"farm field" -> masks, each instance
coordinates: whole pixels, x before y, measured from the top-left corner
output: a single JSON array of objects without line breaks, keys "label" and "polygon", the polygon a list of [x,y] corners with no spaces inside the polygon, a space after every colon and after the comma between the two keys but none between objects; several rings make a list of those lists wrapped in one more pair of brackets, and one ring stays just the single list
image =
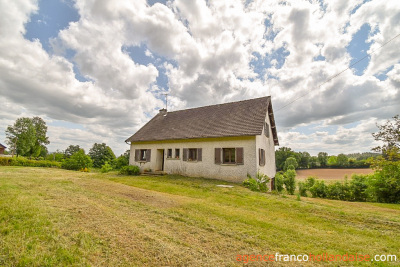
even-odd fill
[{"label": "farm field", "polygon": [[[293,196],[283,196],[253,192],[240,185],[213,180],[169,175],[157,177],[140,176],[136,177],[121,176],[111,172],[106,174],[77,172],[58,169],[17,167],[0,167],[0,266],[237,266],[244,264],[236,261],[237,255],[250,254],[341,254],[396,255],[400,260],[400,205],[392,204],[360,203],[308,198],[297,199]],[[304,265],[294,262],[275,262],[274,265],[293,266]],[[335,262],[332,266],[355,265],[350,262]],[[305,266],[326,265],[327,262],[310,262]],[[378,266],[394,266],[399,263],[387,262]],[[220,184],[231,184],[233,188],[216,187]],[[250,266],[267,264],[252,261]],[[358,262],[359,265],[370,266],[370,262]]]},{"label": "farm field", "polygon": [[346,175],[347,175],[349,180],[351,178],[352,174],[369,174],[374,172],[369,168],[360,168],[358,169],[314,169],[296,170],[297,175],[296,178],[297,179],[301,181],[306,179],[307,177],[311,176],[315,176],[322,180],[329,181],[333,181],[344,180]]}]

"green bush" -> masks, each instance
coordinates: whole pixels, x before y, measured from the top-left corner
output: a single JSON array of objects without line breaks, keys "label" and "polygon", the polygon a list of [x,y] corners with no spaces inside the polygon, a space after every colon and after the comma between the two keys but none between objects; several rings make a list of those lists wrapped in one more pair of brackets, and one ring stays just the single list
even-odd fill
[{"label": "green bush", "polygon": [[130,166],[126,166],[122,167],[119,173],[125,175],[139,175],[140,173],[140,168],[138,166],[132,165],[128,165]]},{"label": "green bush", "polygon": [[18,157],[0,157],[0,166],[16,166],[37,167],[53,167],[58,168],[60,167],[60,163],[46,160],[30,160],[20,156]]},{"label": "green bush", "polygon": [[325,198],[326,196],[326,186],[324,182],[325,181],[315,180],[315,181],[314,185],[308,190],[311,192],[313,198],[314,197]]},{"label": "green bush", "polygon": [[105,173],[109,172],[113,169],[111,165],[107,162],[101,167],[100,171],[101,173]]},{"label": "green bush", "polygon": [[298,182],[299,195],[305,197],[307,197],[307,190],[306,186],[304,182]]},{"label": "green bush", "polygon": [[282,192],[284,188],[283,185],[284,187],[284,177],[282,173],[281,172],[277,172],[279,173],[276,173],[275,180],[275,190],[278,192]]},{"label": "green bush", "polygon": [[317,178],[312,176],[309,176],[305,181],[305,186],[308,191],[313,185],[314,185]]},{"label": "green bush", "polygon": [[269,189],[268,184],[270,180],[270,178],[266,175],[263,174],[259,172],[257,172],[255,179],[248,174],[247,177],[249,178],[247,179],[243,182],[243,185],[253,191],[267,192]]},{"label": "green bush", "polygon": [[289,194],[294,195],[294,194],[296,187],[296,183],[295,179],[296,175],[296,171],[293,169],[289,169],[285,172],[284,176],[284,180],[283,181],[286,189]]},{"label": "green bush", "polygon": [[369,198],[368,188],[368,184],[370,179],[370,175],[358,175],[354,174],[351,179],[350,183],[351,199],[353,201],[367,201],[370,197]]},{"label": "green bush", "polygon": [[71,157],[66,159],[61,163],[61,167],[65,169],[72,170],[83,170],[88,169],[92,167],[92,162],[91,158],[87,155],[85,154],[83,149],[80,149],[78,152],[74,153]]}]

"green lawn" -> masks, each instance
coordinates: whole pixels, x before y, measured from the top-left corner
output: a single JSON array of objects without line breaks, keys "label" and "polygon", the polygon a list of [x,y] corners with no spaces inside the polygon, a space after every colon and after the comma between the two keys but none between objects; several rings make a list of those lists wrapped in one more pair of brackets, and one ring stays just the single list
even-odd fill
[{"label": "green lawn", "polygon": [[[121,265],[140,266],[228,266],[237,265],[236,258],[237,254],[323,254],[393,254],[400,260],[400,204],[354,203],[330,200],[291,197],[252,192],[238,184],[233,184],[235,188],[222,188],[215,185],[229,183],[213,180],[175,176],[145,177],[126,177],[115,174],[85,173],[56,169],[17,167],[0,167],[0,266],[51,266],[58,265],[109,266]],[[346,264],[342,262],[331,264],[335,266]],[[281,263],[281,265],[297,265],[294,263]],[[318,261],[307,265],[323,264]]]}]

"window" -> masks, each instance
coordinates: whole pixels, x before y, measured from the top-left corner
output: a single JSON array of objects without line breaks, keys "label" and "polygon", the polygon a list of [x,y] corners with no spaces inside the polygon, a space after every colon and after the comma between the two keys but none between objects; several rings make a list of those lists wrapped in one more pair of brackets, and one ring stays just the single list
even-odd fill
[{"label": "window", "polygon": [[172,149],[168,149],[167,152],[167,158],[172,158]]},{"label": "window", "polygon": [[242,146],[237,148],[215,148],[215,164],[226,164],[239,165],[244,164],[244,155]]},{"label": "window", "polygon": [[183,153],[182,160],[185,161],[190,161],[195,162],[202,161],[202,148],[185,148],[183,149]]},{"label": "window", "polygon": [[175,149],[175,158],[178,159],[180,158],[180,149]]},{"label": "window", "polygon": [[235,154],[236,150],[235,148],[223,148],[223,163],[226,164],[235,164],[236,162]]},{"label": "window", "polygon": [[189,149],[188,160],[191,161],[196,161],[197,159],[197,149]]},{"label": "window", "polygon": [[138,162],[150,162],[151,156],[151,149],[135,149],[135,161]]},{"label": "window", "polygon": [[260,148],[259,151],[259,164],[260,166],[264,166],[265,164],[265,150]]}]

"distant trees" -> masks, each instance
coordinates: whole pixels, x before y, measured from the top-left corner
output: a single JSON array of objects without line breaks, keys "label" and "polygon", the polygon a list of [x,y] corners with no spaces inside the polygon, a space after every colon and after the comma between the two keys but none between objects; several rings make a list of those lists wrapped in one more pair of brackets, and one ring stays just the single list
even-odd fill
[{"label": "distant trees", "polygon": [[321,167],[326,167],[328,163],[328,153],[324,152],[319,152],[318,155],[318,160],[320,164]]},{"label": "distant trees", "polygon": [[97,168],[101,168],[106,162],[112,162],[116,158],[111,148],[104,143],[100,144],[95,143],[91,149],[90,149],[88,154],[93,161],[93,167]]},{"label": "distant trees", "polygon": [[17,119],[13,126],[9,125],[6,130],[7,143],[10,149],[14,154],[31,157],[38,157],[42,152],[46,150],[45,144],[46,146],[50,143],[47,136],[47,128],[46,124],[42,118],[38,117],[29,118],[25,117]]},{"label": "distant trees", "polygon": [[64,150],[65,157],[69,158],[70,157],[75,153],[79,151],[81,149],[83,149],[78,145],[69,145],[65,151]]}]

